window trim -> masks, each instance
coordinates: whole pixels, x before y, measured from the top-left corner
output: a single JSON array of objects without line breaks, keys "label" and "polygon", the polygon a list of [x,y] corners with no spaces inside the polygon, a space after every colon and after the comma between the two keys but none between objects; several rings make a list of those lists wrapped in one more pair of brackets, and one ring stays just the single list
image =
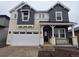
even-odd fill
[{"label": "window trim", "polygon": [[28,17],[27,15],[28,19],[26,20],[24,20],[24,12],[23,13],[21,9],[22,18],[22,21],[29,21],[30,15],[30,10],[26,9],[24,11],[28,11]]},{"label": "window trim", "polygon": [[[63,21],[62,15],[62,11],[56,11],[55,13],[56,21]],[[58,20],[57,17],[57,13],[61,13],[61,20]]]}]

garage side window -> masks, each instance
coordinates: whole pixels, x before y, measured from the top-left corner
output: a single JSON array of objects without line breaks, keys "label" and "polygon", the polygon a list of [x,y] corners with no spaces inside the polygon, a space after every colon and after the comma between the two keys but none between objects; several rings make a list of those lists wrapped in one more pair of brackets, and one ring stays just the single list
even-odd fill
[{"label": "garage side window", "polygon": [[25,34],[25,32],[20,32],[20,34]]},{"label": "garage side window", "polygon": [[19,32],[13,32],[13,34],[19,34]]},{"label": "garage side window", "polygon": [[32,32],[27,32],[27,34],[32,34]]},{"label": "garage side window", "polygon": [[33,32],[33,34],[38,34],[38,32]]}]

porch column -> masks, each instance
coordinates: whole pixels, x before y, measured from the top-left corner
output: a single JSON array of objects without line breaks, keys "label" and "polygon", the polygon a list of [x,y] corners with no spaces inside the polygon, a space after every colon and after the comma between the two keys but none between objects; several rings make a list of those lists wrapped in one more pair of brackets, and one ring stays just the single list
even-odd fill
[{"label": "porch column", "polygon": [[43,26],[40,26],[40,40],[39,38],[40,45],[44,45],[43,33]]},{"label": "porch column", "polygon": [[74,30],[74,26],[70,26],[72,27],[72,37],[73,45],[77,47],[78,47],[78,43],[77,36],[75,36]]},{"label": "porch column", "polygon": [[74,28],[74,26],[72,26],[72,37],[75,37]]},{"label": "porch column", "polygon": [[56,26],[52,26],[52,37],[51,41],[52,45],[56,45],[56,43],[54,35],[54,27]]}]

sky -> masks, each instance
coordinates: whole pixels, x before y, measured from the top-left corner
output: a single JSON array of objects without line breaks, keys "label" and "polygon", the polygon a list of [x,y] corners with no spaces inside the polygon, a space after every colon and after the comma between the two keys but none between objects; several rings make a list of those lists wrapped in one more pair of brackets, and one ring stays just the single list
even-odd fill
[{"label": "sky", "polygon": [[[69,20],[72,22],[74,22],[78,24],[75,26],[79,26],[79,1],[59,1],[70,9],[70,10],[68,14],[69,14]],[[37,10],[47,10],[51,8],[52,7],[54,7],[52,6],[58,2],[56,1],[24,1],[26,2],[30,5],[33,6],[31,7]],[[0,1],[0,15],[6,15],[10,16],[10,15],[9,11],[16,6],[22,2],[23,1]]]}]

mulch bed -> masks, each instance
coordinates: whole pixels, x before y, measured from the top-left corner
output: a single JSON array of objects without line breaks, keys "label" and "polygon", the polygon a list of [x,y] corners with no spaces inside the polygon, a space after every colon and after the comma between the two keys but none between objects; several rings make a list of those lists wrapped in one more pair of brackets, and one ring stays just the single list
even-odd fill
[{"label": "mulch bed", "polygon": [[78,57],[79,56],[79,52],[71,51],[66,50],[62,49],[55,49],[55,51],[39,51],[38,56],[41,57]]}]

